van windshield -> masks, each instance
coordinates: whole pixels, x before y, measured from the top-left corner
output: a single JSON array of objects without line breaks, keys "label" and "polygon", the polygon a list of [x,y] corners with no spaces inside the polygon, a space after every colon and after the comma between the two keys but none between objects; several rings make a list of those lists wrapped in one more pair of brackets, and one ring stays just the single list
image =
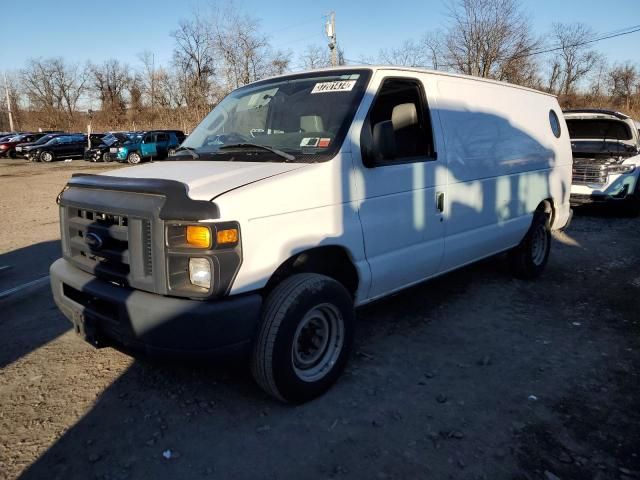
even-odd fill
[{"label": "van windshield", "polygon": [[[283,161],[308,162],[324,161],[333,157],[342,144],[367,85],[371,72],[365,69],[317,72],[290,76],[264,81],[241,88],[228,95],[196,128],[183,143],[181,149],[195,151],[202,160]],[[274,150],[287,155],[278,155]]]}]

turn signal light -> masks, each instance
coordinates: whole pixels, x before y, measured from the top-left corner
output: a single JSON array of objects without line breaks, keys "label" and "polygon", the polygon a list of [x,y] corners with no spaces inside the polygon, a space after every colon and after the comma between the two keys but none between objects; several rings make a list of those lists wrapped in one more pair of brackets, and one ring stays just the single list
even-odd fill
[{"label": "turn signal light", "polygon": [[203,226],[186,226],[186,236],[187,244],[194,247],[201,248],[210,248],[211,244],[211,232],[209,227]]},{"label": "turn signal light", "polygon": [[218,245],[231,244],[237,243],[239,237],[238,233],[238,229],[232,228],[234,229],[229,229],[221,230],[217,231],[216,241]]}]

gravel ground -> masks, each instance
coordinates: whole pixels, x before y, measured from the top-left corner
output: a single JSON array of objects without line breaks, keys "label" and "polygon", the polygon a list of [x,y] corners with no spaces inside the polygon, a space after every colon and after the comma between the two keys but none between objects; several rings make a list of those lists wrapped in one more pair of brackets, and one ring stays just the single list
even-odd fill
[{"label": "gravel ground", "polygon": [[[640,251],[640,219],[617,217],[604,211],[578,211],[569,231],[555,235],[551,259],[543,278],[530,283],[510,278],[503,258],[490,259],[427,283],[358,311],[357,351],[341,381],[321,399],[295,408],[274,402],[254,385],[244,365],[182,364],[134,359],[112,349],[95,350],[75,336],[55,306],[46,286],[0,303],[0,478],[86,478],[109,479],[215,478],[230,479],[346,478],[511,479],[640,479]],[[46,275],[49,263],[60,255],[55,197],[72,172],[113,168],[78,161],[48,165],[5,160],[0,162],[0,219],[4,228],[0,240],[0,265],[11,264],[14,271],[0,274],[0,290]]]}]

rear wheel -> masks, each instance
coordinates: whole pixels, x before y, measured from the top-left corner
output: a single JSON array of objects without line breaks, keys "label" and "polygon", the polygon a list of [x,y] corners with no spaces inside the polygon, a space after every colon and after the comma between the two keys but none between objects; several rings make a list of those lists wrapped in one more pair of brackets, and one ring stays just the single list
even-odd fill
[{"label": "rear wheel", "polygon": [[535,212],[532,223],[526,235],[519,245],[509,252],[509,259],[512,271],[516,277],[524,279],[530,279],[538,277],[542,272],[546,265],[550,251],[551,241],[551,234],[549,226],[549,218],[547,214],[543,212]]},{"label": "rear wheel", "polygon": [[251,366],[254,377],[259,385],[269,394],[285,402],[300,403],[316,398],[330,388],[340,375],[347,361],[353,340],[354,307],[350,294],[340,283],[322,274],[295,274],[284,280],[269,294],[264,303],[261,328],[254,346]]},{"label": "rear wheel", "polygon": [[45,151],[40,154],[39,159],[40,161],[50,163],[48,162],[52,162],[55,158],[54,153],[49,151]]},{"label": "rear wheel", "polygon": [[140,163],[142,159],[139,153],[137,152],[132,152],[128,154],[127,159],[128,163],[131,164],[138,164]]}]

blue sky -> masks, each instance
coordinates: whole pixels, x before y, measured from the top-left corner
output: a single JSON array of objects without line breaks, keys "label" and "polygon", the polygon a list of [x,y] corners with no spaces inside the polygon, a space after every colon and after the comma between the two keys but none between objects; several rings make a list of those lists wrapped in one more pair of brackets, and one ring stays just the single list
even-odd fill
[{"label": "blue sky", "polygon": [[[193,9],[209,5],[203,1],[149,0],[135,1],[113,0],[99,4],[76,0],[53,2],[49,0],[30,0],[27,8],[19,8],[3,25],[2,37],[5,41],[0,69],[17,70],[23,66],[26,58],[61,56],[72,62],[99,61],[114,58],[136,66],[138,53],[146,50],[154,52],[157,64],[170,61],[173,44],[170,32],[176,28],[179,19],[189,17]],[[393,2],[350,0],[340,2],[320,0],[308,3],[297,0],[270,1],[241,0],[236,2],[238,8],[261,21],[263,31],[268,34],[274,47],[293,51],[293,64],[297,64],[297,54],[308,44],[326,45],[323,36],[323,15],[332,10],[336,11],[338,40],[348,58],[375,57],[380,49],[392,47],[409,38],[419,38],[425,31],[442,27],[446,20],[445,0],[412,0]],[[609,32],[640,23],[640,0],[524,0],[522,4],[537,34],[545,34],[553,22],[585,22],[600,33]],[[630,60],[640,64],[640,32],[594,44],[612,63]]]}]

